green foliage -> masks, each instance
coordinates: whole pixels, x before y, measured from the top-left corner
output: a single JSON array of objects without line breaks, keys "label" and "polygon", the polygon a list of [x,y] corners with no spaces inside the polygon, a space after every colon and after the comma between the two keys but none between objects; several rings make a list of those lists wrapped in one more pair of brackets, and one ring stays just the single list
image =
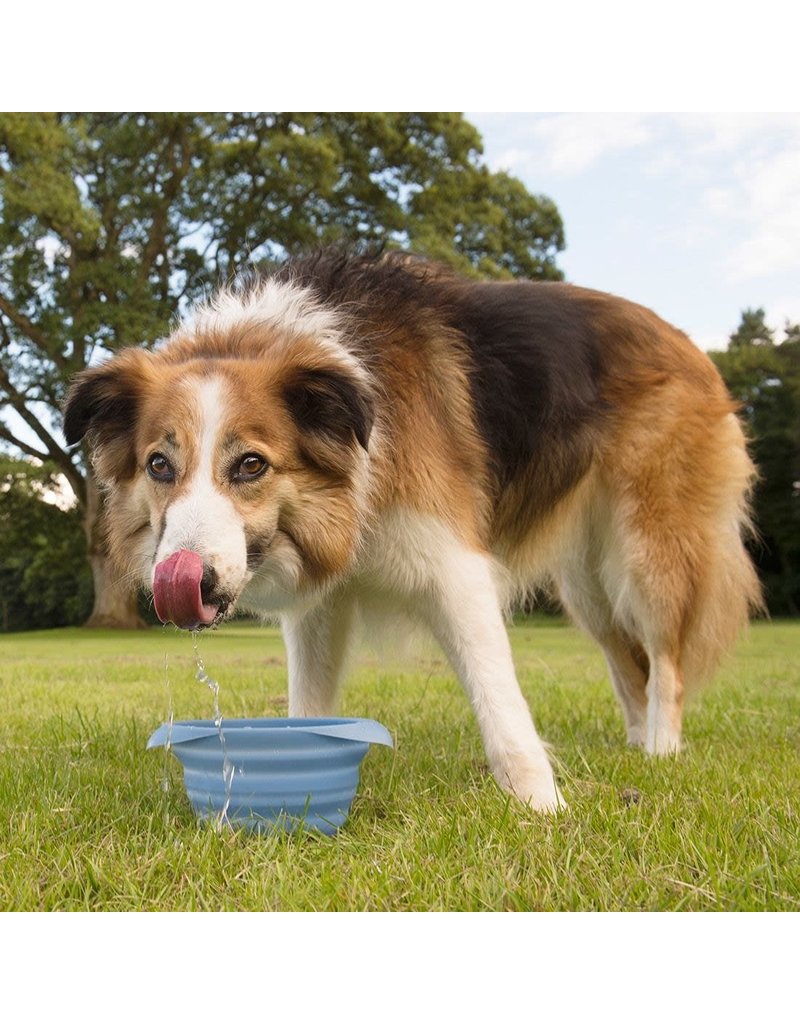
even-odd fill
[{"label": "green foliage", "polygon": [[769,609],[774,614],[800,614],[800,325],[787,325],[782,343],[775,343],[773,333],[764,323],[764,310],[746,310],[726,352],[710,353],[732,393],[740,403],[752,441],[752,451],[761,475],[755,494],[754,511],[760,538],[751,548],[766,589]]},{"label": "green foliage", "polygon": [[774,331],[765,323],[766,312],[762,307],[757,309],[747,309],[743,311],[741,321],[736,331],[731,334],[729,340],[729,349],[733,350],[751,347],[772,346],[774,342]]},{"label": "green foliage", "polygon": [[28,463],[0,457],[0,631],[41,628],[79,623],[85,619],[91,607],[91,576],[86,560],[85,539],[77,509],[65,511],[44,498],[56,486],[53,466],[36,467]]}]

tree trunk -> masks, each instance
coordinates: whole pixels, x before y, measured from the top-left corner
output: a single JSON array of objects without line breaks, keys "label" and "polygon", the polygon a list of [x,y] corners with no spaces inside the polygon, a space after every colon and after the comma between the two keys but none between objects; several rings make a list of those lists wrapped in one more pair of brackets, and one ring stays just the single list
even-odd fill
[{"label": "tree trunk", "polygon": [[90,472],[86,480],[86,501],[84,521],[89,562],[92,570],[94,586],[94,605],[90,617],[84,625],[88,628],[144,629],[148,627],[139,614],[135,587],[123,581],[108,555],[103,522],[105,507],[102,495]]}]

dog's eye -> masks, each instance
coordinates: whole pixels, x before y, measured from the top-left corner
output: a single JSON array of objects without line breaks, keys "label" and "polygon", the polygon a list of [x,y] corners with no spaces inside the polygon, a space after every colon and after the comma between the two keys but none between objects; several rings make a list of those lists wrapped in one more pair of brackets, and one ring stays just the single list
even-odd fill
[{"label": "dog's eye", "polygon": [[170,482],[174,481],[175,476],[173,468],[168,460],[160,453],[156,452],[150,456],[147,462],[146,469],[149,476],[154,480],[161,482]]},{"label": "dog's eye", "polygon": [[263,457],[254,453],[249,453],[242,457],[234,469],[233,478],[237,482],[251,481],[262,476],[267,469],[269,464]]}]

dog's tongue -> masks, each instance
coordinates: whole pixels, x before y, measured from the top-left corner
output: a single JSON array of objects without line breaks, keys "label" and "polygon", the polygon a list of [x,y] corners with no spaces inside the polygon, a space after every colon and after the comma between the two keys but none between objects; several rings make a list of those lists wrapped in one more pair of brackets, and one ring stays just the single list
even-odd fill
[{"label": "dog's tongue", "polygon": [[203,604],[201,586],[203,571],[203,560],[196,552],[182,549],[156,565],[153,582],[154,601],[156,613],[162,622],[172,622],[180,628],[193,630],[213,623],[218,611],[218,606]]}]

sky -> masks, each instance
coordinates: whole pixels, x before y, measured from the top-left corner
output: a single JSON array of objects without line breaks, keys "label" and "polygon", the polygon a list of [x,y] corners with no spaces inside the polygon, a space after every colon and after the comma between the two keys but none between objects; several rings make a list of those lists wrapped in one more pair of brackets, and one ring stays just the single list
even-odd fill
[{"label": "sky", "polygon": [[556,202],[565,226],[566,248],[557,262],[570,282],[619,294],[647,306],[689,334],[704,350],[724,348],[744,309],[764,307],[768,324],[782,331],[785,319],[800,323],[800,114],[536,113],[466,113],[483,136],[485,160],[493,170],[505,169],[523,181],[529,191],[546,195]]}]

